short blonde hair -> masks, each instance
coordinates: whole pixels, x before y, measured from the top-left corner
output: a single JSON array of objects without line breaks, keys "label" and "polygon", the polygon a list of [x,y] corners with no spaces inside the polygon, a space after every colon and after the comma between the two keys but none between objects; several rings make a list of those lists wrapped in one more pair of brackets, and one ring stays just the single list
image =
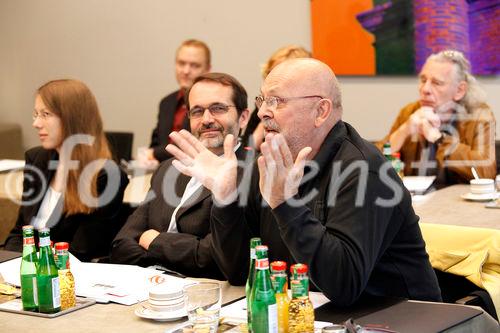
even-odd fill
[{"label": "short blonde hair", "polygon": [[182,42],[182,43],[177,49],[176,53],[176,57],[182,47],[194,47],[199,48],[203,50],[205,54],[206,65],[209,67],[211,66],[211,52],[207,44],[202,41],[195,39],[189,39]]},{"label": "short blonde hair", "polygon": [[262,74],[263,78],[267,77],[267,76],[271,71],[274,67],[286,60],[296,58],[310,58],[312,57],[311,53],[304,48],[300,46],[296,45],[289,45],[280,48],[274,52],[267,62],[262,67]]}]

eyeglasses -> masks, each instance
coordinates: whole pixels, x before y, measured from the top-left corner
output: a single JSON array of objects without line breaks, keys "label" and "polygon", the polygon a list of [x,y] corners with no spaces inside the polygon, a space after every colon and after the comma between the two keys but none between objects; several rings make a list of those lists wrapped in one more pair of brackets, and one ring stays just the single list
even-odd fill
[{"label": "eyeglasses", "polygon": [[236,107],[233,105],[228,105],[221,103],[215,103],[208,106],[209,107],[204,107],[198,106],[194,107],[188,111],[188,117],[191,119],[198,119],[202,117],[203,117],[205,110],[208,110],[212,116],[216,117],[224,114],[227,113],[230,107]]},{"label": "eyeglasses", "polygon": [[33,121],[34,121],[38,118],[39,118],[44,121],[51,117],[53,114],[47,111],[43,110],[39,112],[35,110],[34,112],[33,110],[32,117]]},{"label": "eyeglasses", "polygon": [[260,95],[255,98],[255,102],[258,108],[260,109],[265,101],[267,107],[273,111],[276,111],[278,107],[286,103],[291,100],[310,98],[318,98],[323,99],[324,97],[317,95],[313,95],[294,97],[284,97],[272,96],[264,97]]}]

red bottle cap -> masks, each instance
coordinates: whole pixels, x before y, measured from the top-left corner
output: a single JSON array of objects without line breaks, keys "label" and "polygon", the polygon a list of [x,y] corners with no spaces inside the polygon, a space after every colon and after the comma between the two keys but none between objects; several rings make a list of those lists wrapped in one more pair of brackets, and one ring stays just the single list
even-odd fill
[{"label": "red bottle cap", "polygon": [[303,274],[308,272],[308,266],[305,264],[299,264],[301,263],[293,265],[290,268],[290,272],[293,274],[295,270],[297,273],[298,274]]},{"label": "red bottle cap", "polygon": [[400,152],[396,152],[391,154],[393,155],[391,156],[395,157],[400,158],[401,155]]},{"label": "red bottle cap", "polygon": [[286,271],[287,263],[283,261],[273,261],[271,264],[271,269],[274,271]]},{"label": "red bottle cap", "polygon": [[65,242],[59,242],[55,244],[55,249],[58,250],[68,250],[69,248],[69,243]]}]

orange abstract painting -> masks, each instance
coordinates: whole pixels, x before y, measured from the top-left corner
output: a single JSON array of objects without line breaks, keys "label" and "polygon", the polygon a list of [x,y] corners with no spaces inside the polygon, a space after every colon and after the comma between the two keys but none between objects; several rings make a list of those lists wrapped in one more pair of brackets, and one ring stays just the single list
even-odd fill
[{"label": "orange abstract painting", "polygon": [[334,71],[338,75],[375,75],[375,53],[373,45],[374,38],[372,34],[366,31],[356,19],[356,15],[361,12],[371,9],[373,5],[371,0],[350,1],[312,0],[311,3],[313,53],[314,57],[328,64]]}]

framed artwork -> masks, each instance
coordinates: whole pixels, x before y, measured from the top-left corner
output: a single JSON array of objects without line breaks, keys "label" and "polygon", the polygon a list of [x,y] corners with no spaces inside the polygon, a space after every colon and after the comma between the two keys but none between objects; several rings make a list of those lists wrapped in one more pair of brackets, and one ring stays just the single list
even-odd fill
[{"label": "framed artwork", "polygon": [[447,49],[462,51],[471,63],[472,71],[474,75],[500,75],[500,0],[311,0],[313,54],[317,58],[329,64],[338,75],[413,75],[419,72],[428,55]]}]

